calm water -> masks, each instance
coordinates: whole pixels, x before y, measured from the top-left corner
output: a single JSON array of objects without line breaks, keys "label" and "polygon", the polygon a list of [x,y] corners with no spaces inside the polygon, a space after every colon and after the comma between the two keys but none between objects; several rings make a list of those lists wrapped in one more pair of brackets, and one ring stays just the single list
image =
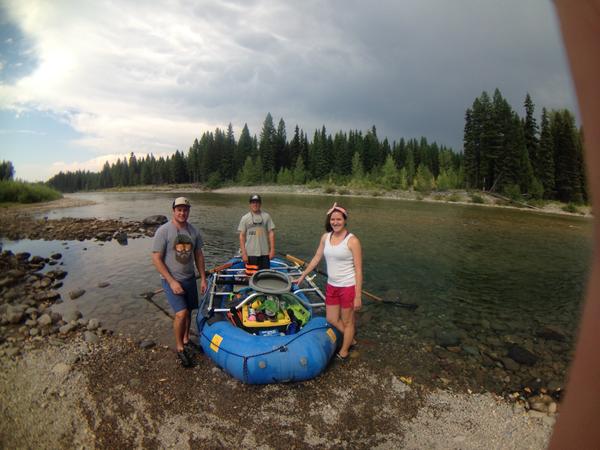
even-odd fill
[{"label": "calm water", "polygon": [[[414,313],[391,306],[367,302],[360,329],[363,337],[385,341],[389,346],[409,335],[417,342],[431,343],[436,329],[455,330],[461,334],[463,344],[492,347],[499,338],[532,343],[536,332],[548,324],[558,328],[571,342],[576,329],[591,253],[591,221],[583,218],[554,216],[513,210],[444,204],[356,198],[336,198],[350,210],[349,228],[361,239],[364,256],[365,289],[387,299],[396,299],[421,305]],[[62,252],[64,268],[69,274],[61,291],[64,302],[55,309],[79,308],[87,318],[96,317],[106,326],[134,338],[150,338],[166,344],[171,344],[170,321],[141,297],[140,293],[160,287],[158,276],[150,263],[151,239],[129,240],[127,247],[117,243],[37,241],[2,242],[4,249],[29,252],[45,257],[56,251]],[[278,195],[265,195],[263,207],[275,218],[277,251],[310,260],[323,230],[325,212],[333,202],[333,197]],[[200,229],[205,239],[207,267],[218,265],[236,252],[238,245],[236,229],[239,219],[247,210],[247,195],[200,194],[187,194],[193,205],[189,220]],[[72,217],[121,218],[125,220],[140,220],[149,215],[159,214],[170,215],[170,203],[175,193],[99,193],[76,196],[97,201],[96,205],[53,211],[44,215],[50,218]],[[75,301],[68,299],[68,292],[80,286],[88,291]],[[155,300],[167,307],[164,296],[156,295]],[[103,289],[96,286],[106,280],[112,285]],[[568,354],[557,360],[564,365],[568,362]],[[565,368],[554,367],[555,377]],[[548,364],[555,364],[557,359],[549,356]]]}]

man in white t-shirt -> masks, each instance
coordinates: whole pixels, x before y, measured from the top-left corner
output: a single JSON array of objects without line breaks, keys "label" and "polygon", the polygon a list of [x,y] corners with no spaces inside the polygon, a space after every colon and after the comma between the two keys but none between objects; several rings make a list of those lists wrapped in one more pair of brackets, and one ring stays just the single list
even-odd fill
[{"label": "man in white t-shirt", "polygon": [[241,218],[238,228],[240,244],[240,248],[245,265],[258,266],[258,270],[266,269],[270,269],[270,259],[274,258],[275,254],[275,226],[270,216],[267,212],[261,210],[262,202],[260,195],[254,193],[249,200],[250,211]]}]

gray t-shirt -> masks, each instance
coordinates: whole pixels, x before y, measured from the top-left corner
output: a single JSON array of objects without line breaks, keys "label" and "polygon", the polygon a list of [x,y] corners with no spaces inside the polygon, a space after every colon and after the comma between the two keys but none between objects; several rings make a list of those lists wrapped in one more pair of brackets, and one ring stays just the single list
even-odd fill
[{"label": "gray t-shirt", "polygon": [[178,229],[171,220],[158,228],[155,234],[153,244],[153,252],[157,252],[161,254],[164,262],[172,276],[179,281],[184,281],[189,279],[195,277],[195,250],[203,248],[203,241],[201,236],[197,229],[192,225],[188,223],[183,229]]},{"label": "gray t-shirt", "polygon": [[260,256],[269,254],[268,232],[276,227],[275,226],[270,216],[267,212],[262,211],[258,214],[256,214],[249,212],[242,217],[238,227],[238,232],[244,232],[246,239],[246,251],[249,256]]}]

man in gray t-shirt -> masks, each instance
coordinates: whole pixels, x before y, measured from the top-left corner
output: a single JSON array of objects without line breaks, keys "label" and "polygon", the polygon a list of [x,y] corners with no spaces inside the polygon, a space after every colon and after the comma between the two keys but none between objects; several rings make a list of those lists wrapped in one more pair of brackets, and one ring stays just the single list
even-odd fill
[{"label": "man in gray t-shirt", "polygon": [[200,274],[201,293],[206,290],[206,279],[202,237],[196,228],[188,222],[189,213],[191,205],[188,199],[184,197],[179,197],[173,201],[172,207],[173,211],[172,219],[157,229],[153,243],[152,260],[160,275],[163,288],[167,298],[175,314],[173,324],[178,358],[184,367],[190,367],[193,363],[192,355],[198,349],[190,340],[191,311],[198,308],[198,292],[196,283],[195,266]]},{"label": "man in gray t-shirt", "polygon": [[275,254],[275,226],[270,216],[267,212],[261,210],[262,203],[261,198],[258,194],[254,194],[249,198],[250,211],[241,218],[238,228],[241,252],[243,261],[248,265],[253,265],[258,266],[258,270],[266,269],[270,268],[270,259],[274,258]]}]

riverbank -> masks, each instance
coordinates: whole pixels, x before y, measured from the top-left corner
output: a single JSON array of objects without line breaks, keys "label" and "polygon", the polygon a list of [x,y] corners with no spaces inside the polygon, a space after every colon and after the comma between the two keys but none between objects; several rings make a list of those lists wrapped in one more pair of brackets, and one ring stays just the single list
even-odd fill
[{"label": "riverbank", "polygon": [[453,191],[423,193],[415,191],[364,189],[357,189],[346,187],[321,186],[313,187],[306,185],[270,185],[248,186],[230,186],[210,190],[198,185],[188,184],[176,184],[174,185],[161,185],[137,186],[133,188],[117,188],[106,190],[110,192],[162,192],[185,193],[208,192],[227,194],[246,194],[257,193],[270,195],[282,194],[357,197],[377,198],[410,201],[438,202],[488,207],[516,209],[533,212],[574,216],[592,218],[591,205],[570,205],[556,201],[539,202],[528,207],[482,191],[451,190]]},{"label": "riverbank", "polygon": [[5,448],[75,447],[94,448],[266,448],[385,448],[476,449],[484,447],[510,449],[516,448],[543,449],[548,441],[555,418],[526,412],[522,406],[510,404],[491,394],[463,394],[406,385],[399,374],[375,371],[355,359],[345,364],[334,363],[317,379],[298,384],[251,386],[241,384],[220,371],[204,356],[198,356],[196,368],[186,370],[176,365],[173,351],[163,348],[142,348],[122,337],[104,336],[96,343],[86,342],[79,334],[59,343],[37,343],[19,357],[0,357],[0,394],[3,419],[0,423],[0,441]]}]

